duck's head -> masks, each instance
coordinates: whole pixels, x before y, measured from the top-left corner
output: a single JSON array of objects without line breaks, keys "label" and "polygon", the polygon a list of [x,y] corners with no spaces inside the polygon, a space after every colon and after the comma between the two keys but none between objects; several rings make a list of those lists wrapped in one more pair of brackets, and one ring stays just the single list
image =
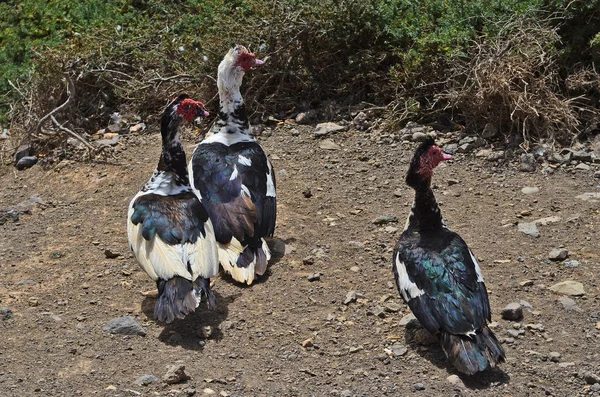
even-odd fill
[{"label": "duck's head", "polygon": [[203,103],[192,99],[186,94],[181,94],[169,104],[163,113],[161,121],[161,131],[164,141],[168,141],[172,140],[177,136],[179,124],[182,120],[186,122],[191,122],[200,117],[206,117],[210,114],[206,110]]},{"label": "duck's head", "polygon": [[220,84],[224,84],[224,88],[230,88],[226,86],[239,86],[244,75],[247,71],[256,67],[262,66],[264,62],[256,57],[254,53],[249,52],[247,48],[241,45],[237,45],[230,49],[220,64],[218,70],[218,77]]},{"label": "duck's head", "polygon": [[435,145],[435,141],[432,137],[428,136],[419,146],[416,150],[412,158],[406,178],[406,182],[409,186],[416,188],[424,184],[429,184],[435,168],[443,161],[447,161],[452,159],[452,156],[445,153],[439,147]]}]

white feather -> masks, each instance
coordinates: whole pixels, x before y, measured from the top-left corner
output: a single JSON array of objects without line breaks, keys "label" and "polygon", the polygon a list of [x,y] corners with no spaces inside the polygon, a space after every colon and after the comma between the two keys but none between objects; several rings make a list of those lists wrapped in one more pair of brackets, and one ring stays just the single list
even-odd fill
[{"label": "white feather", "polygon": [[398,254],[397,254],[395,258],[395,266],[397,270],[398,275],[396,280],[399,290],[403,297],[407,302],[412,299],[424,294],[424,291],[409,279],[405,264],[401,261]]},{"label": "white feather", "polygon": [[273,172],[271,165],[267,157],[268,172],[266,176],[267,176],[266,185],[267,183],[267,188],[266,195],[270,197],[276,197],[276,194],[275,187],[272,174]]},{"label": "white feather", "polygon": [[234,163],[233,170],[233,171],[230,177],[230,181],[232,181],[236,179],[238,175],[238,171],[236,166]]},{"label": "white feather", "polygon": [[484,281],[480,267],[477,260],[470,249],[469,248],[469,253],[474,264],[477,277],[477,282],[484,282]]},{"label": "white feather", "polygon": [[238,162],[243,165],[247,166],[251,166],[252,164],[252,160],[242,155],[239,155],[238,158]]}]

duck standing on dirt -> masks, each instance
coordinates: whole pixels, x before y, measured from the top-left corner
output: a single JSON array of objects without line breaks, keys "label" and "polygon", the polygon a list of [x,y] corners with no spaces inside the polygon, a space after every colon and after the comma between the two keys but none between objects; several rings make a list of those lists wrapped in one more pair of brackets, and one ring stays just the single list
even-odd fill
[{"label": "duck standing on dirt", "polygon": [[264,238],[273,235],[276,221],[276,204],[275,177],[271,164],[262,148],[250,134],[250,128],[240,88],[245,72],[252,68],[264,64],[243,46],[238,45],[230,50],[219,65],[217,82],[220,101],[219,117],[210,133],[196,148],[189,165],[191,187],[201,196],[214,226],[219,252],[219,260],[224,269],[238,282],[250,284],[254,281],[256,275],[264,274],[271,255]]},{"label": "duck standing on dirt", "polygon": [[431,178],[434,170],[440,162],[450,160],[451,156],[444,154],[429,136],[417,149],[411,161],[405,182],[415,190],[415,199],[405,228],[395,248],[393,256],[393,268],[396,284],[400,293],[424,328],[439,338],[445,354],[459,371],[470,375],[486,369],[504,361],[505,352],[487,324],[491,319],[490,307],[486,289],[478,262],[463,239],[456,233],[447,228],[445,224],[431,188]]},{"label": "duck standing on dirt", "polygon": [[183,94],[170,103],[163,113],[161,120],[162,151],[158,166],[151,178],[129,204],[127,231],[130,246],[138,262],[150,277],[156,281],[159,295],[154,310],[154,314],[158,321],[169,323],[176,318],[180,319],[196,310],[204,294],[210,307],[215,307],[214,295],[210,289],[210,278],[218,274],[218,255],[213,227],[204,206],[190,187],[186,164],[186,156],[179,138],[179,127],[182,120],[190,122],[199,117],[204,117],[208,115],[201,102],[197,102]]}]

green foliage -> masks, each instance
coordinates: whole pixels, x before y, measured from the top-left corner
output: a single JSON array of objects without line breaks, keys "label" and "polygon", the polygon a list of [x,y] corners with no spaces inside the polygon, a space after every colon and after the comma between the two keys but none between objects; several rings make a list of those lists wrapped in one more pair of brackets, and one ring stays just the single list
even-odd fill
[{"label": "green foliage", "polygon": [[[563,40],[549,43],[559,54],[559,68],[566,77],[576,65],[593,66],[600,54],[600,3],[563,0],[178,0],[80,0],[24,0],[0,2],[0,122],[16,117],[23,124],[32,123],[67,99],[63,73],[68,70],[74,77],[78,100],[68,111],[71,120],[83,119],[96,122],[82,128],[94,128],[104,122],[110,113],[126,105],[144,116],[157,112],[172,95],[182,91],[201,95],[206,101],[214,97],[216,67],[228,48],[235,43],[245,44],[262,58],[267,56],[267,67],[246,78],[247,99],[254,111],[275,113],[296,108],[317,106],[323,101],[333,99],[346,104],[361,101],[385,104],[395,100],[404,103],[406,113],[414,114],[429,111],[442,92],[456,89],[448,85],[461,81],[461,76],[448,76],[454,64],[468,60],[477,46],[490,41],[508,21],[523,19],[539,20],[558,31]],[[28,118],[18,108],[19,101],[28,101]],[[71,71],[70,66],[77,59],[81,59]],[[9,81],[21,89],[14,90]]]}]

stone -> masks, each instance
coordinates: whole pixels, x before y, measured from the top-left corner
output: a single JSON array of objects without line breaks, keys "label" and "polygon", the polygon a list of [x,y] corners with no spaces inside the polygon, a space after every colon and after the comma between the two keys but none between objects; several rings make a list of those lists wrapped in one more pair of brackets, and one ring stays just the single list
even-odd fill
[{"label": "stone", "polygon": [[8,320],[12,318],[13,316],[13,314],[12,310],[6,307],[2,307],[1,309],[0,307],[0,319],[3,320]]},{"label": "stone", "polygon": [[402,306],[396,303],[392,302],[389,302],[384,305],[385,312],[386,311],[392,313],[396,313],[402,310]]},{"label": "stone", "polygon": [[363,112],[359,112],[353,119],[353,123],[356,129],[361,130],[366,130],[370,127],[370,123],[369,123],[367,114]]},{"label": "stone", "polygon": [[316,118],[316,112],[313,110],[308,110],[310,111],[302,112],[298,113],[295,118],[296,123],[300,125],[306,125],[312,123]]},{"label": "stone", "polygon": [[112,252],[110,249],[105,249],[104,252],[106,258],[109,259],[114,259],[118,258],[120,254]]},{"label": "stone", "polygon": [[412,135],[411,140],[414,142],[420,142],[424,141],[427,137],[427,134],[426,134],[422,132],[414,132]]},{"label": "stone", "polygon": [[301,345],[302,345],[303,348],[309,348],[314,346],[313,343],[312,339],[309,338],[309,339],[304,340]]},{"label": "stone", "polygon": [[577,306],[575,301],[572,299],[568,297],[565,296],[560,298],[559,297],[558,301],[563,307],[566,311],[569,311],[582,312],[583,310]]},{"label": "stone", "polygon": [[591,162],[592,160],[592,154],[591,152],[587,152],[582,150],[583,151],[572,151],[572,159],[574,160],[587,162]]},{"label": "stone", "polygon": [[454,386],[459,387],[464,387],[464,383],[463,382],[458,375],[451,375],[446,378],[446,379],[448,382]]},{"label": "stone", "polygon": [[351,303],[356,302],[357,298],[357,294],[356,291],[349,291],[346,295],[345,299],[343,303],[344,305],[348,305]]},{"label": "stone", "polygon": [[318,138],[319,137],[324,137],[330,134],[339,132],[347,130],[346,129],[346,127],[330,122],[318,124],[317,125],[314,132],[314,136]]},{"label": "stone", "polygon": [[392,233],[390,234],[396,233],[399,229],[396,227],[390,226],[386,226],[384,230],[388,233]]},{"label": "stone", "polygon": [[583,163],[579,163],[575,168],[576,170],[580,170],[587,171],[591,170],[591,167],[587,164]]},{"label": "stone", "polygon": [[398,222],[398,218],[394,215],[382,215],[372,220],[372,223],[376,225],[383,225],[389,223],[396,223]]},{"label": "stone", "polygon": [[548,287],[548,289],[554,292],[559,293],[564,295],[575,296],[581,296],[585,295],[585,292],[583,284],[579,282],[571,280],[567,280]]},{"label": "stone", "polygon": [[402,318],[399,322],[398,325],[401,326],[405,326],[412,321],[416,321],[416,317],[411,312],[403,317]]},{"label": "stone", "polygon": [[183,382],[189,380],[190,378],[185,372],[185,365],[172,365],[168,367],[166,374],[165,374],[162,379],[166,384],[175,384]]},{"label": "stone", "polygon": [[412,385],[412,386],[415,390],[420,391],[425,389],[425,386],[421,383],[416,383]]},{"label": "stone", "polygon": [[499,161],[505,159],[506,155],[506,152],[502,150],[496,150],[498,151],[493,151],[486,156],[486,160],[491,162],[495,161]]},{"label": "stone", "polygon": [[532,222],[536,224],[537,225],[542,225],[544,226],[553,223],[561,222],[562,218],[558,216],[551,216],[549,217],[540,218]]},{"label": "stone", "polygon": [[452,155],[456,154],[458,150],[458,144],[452,143],[453,144],[448,144],[444,145],[442,149],[443,149],[444,152],[449,154]]},{"label": "stone", "polygon": [[519,222],[518,225],[518,230],[523,233],[532,237],[536,238],[540,237],[540,233],[535,223],[531,222],[532,223],[526,222]]},{"label": "stone", "polygon": [[319,281],[321,278],[321,273],[317,272],[315,273],[313,273],[307,276],[307,280],[310,282]]},{"label": "stone", "polygon": [[21,158],[17,161],[15,165],[18,170],[24,170],[33,166],[38,163],[38,158],[34,156],[26,156]]},{"label": "stone", "polygon": [[511,321],[518,321],[522,319],[523,317],[523,313],[522,308],[520,304],[516,302],[512,302],[505,306],[502,310],[501,315],[503,319]]},{"label": "stone", "polygon": [[558,363],[560,361],[561,355],[559,352],[550,352],[548,356],[550,360],[550,361]]},{"label": "stone", "polygon": [[376,306],[368,311],[367,314],[368,315],[372,315],[381,318],[385,318],[386,316],[384,309],[380,306]]},{"label": "stone", "polygon": [[406,346],[397,344],[393,344],[390,349],[394,357],[399,357],[407,355],[408,349]]},{"label": "stone", "polygon": [[111,319],[103,328],[103,332],[112,334],[135,335],[146,336],[146,331],[137,322],[133,317],[127,316]]},{"label": "stone", "polygon": [[2,129],[2,132],[0,134],[0,138],[1,140],[5,140],[10,138],[10,131],[7,129]]},{"label": "stone", "polygon": [[555,248],[550,251],[549,255],[549,259],[553,261],[561,261],[567,258],[568,256],[568,252],[566,249],[562,248]]},{"label": "stone", "polygon": [[132,133],[136,133],[144,131],[146,128],[146,124],[144,123],[137,123],[129,128],[129,132]]},{"label": "stone", "polygon": [[585,371],[582,375],[581,377],[585,380],[586,383],[591,385],[600,383],[600,376],[593,373],[589,371]]},{"label": "stone", "polygon": [[597,202],[597,199],[600,199],[600,192],[588,192],[584,193],[575,197],[576,199],[585,200],[583,201]]},{"label": "stone", "polygon": [[524,287],[526,287],[534,285],[534,281],[529,279],[527,280],[521,281],[519,284],[519,286]]},{"label": "stone", "polygon": [[137,379],[133,382],[135,385],[146,386],[152,383],[158,382],[158,378],[152,375],[143,375]]},{"label": "stone", "polygon": [[332,140],[330,139],[324,139],[323,141],[319,143],[319,148],[326,150],[339,150],[341,147]]},{"label": "stone", "polygon": [[216,395],[216,393],[213,389],[209,388],[204,388],[203,391],[203,395]]},{"label": "stone", "polygon": [[523,172],[533,172],[536,170],[537,164],[534,155],[529,153],[525,153],[520,156],[519,170]]},{"label": "stone", "polygon": [[498,133],[498,129],[495,125],[491,123],[487,123],[484,127],[483,132],[482,130],[481,136],[485,139],[489,139],[495,137]]},{"label": "stone", "polygon": [[571,260],[563,262],[563,266],[567,268],[576,268],[580,266],[580,262],[576,260]]},{"label": "stone", "polygon": [[196,332],[197,336],[201,339],[210,339],[213,333],[213,329],[211,325],[207,325],[205,326],[201,326]]},{"label": "stone", "polygon": [[354,272],[355,273],[361,272],[360,271],[360,267],[356,266],[352,266],[350,269],[350,271]]},{"label": "stone", "polygon": [[116,135],[111,139],[102,139],[94,141],[93,144],[98,147],[107,146],[116,146],[120,139],[120,135]]},{"label": "stone", "polygon": [[19,146],[16,150],[14,156],[14,163],[17,164],[20,159],[24,157],[28,157],[33,155],[33,145],[29,143],[24,143]]},{"label": "stone", "polygon": [[539,188],[535,187],[523,187],[521,190],[522,193],[527,195],[534,194],[539,192]]}]

